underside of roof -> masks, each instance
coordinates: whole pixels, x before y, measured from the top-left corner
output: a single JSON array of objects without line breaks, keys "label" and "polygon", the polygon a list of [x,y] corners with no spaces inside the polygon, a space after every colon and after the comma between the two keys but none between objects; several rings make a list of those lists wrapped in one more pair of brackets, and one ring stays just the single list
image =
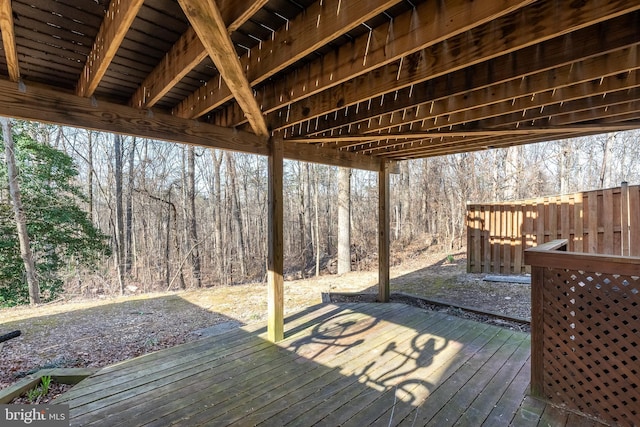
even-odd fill
[{"label": "underside of roof", "polygon": [[0,114],[261,154],[268,153],[268,138],[283,139],[286,157],[374,169],[375,162],[425,157],[639,128],[640,0],[403,0],[247,0],[1,0],[2,51],[0,55]]}]

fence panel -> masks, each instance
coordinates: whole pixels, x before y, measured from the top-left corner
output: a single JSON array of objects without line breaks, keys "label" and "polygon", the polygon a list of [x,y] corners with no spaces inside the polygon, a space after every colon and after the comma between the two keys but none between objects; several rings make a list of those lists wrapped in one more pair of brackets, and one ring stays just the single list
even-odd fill
[{"label": "fence panel", "polygon": [[640,358],[640,313],[640,258],[575,253],[555,250],[566,248],[564,239],[527,251],[525,259],[532,267],[531,392],[557,405],[590,414],[615,425],[640,426],[640,388],[640,371],[636,363]]},{"label": "fence panel", "polygon": [[640,185],[629,186],[623,183],[621,187],[564,195],[508,202],[484,204],[468,204],[467,209],[467,271],[473,272],[520,274],[530,271],[523,261],[525,249],[560,238],[568,240],[568,250],[573,252],[611,255],[640,256]]}]

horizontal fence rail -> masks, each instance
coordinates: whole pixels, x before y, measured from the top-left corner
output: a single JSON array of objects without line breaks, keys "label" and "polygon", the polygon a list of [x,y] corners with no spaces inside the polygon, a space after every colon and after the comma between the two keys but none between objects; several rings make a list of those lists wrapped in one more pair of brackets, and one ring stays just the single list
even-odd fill
[{"label": "horizontal fence rail", "polygon": [[525,250],[556,239],[567,239],[569,252],[594,253],[612,255],[640,256],[640,185],[629,186],[624,183],[620,187],[559,196],[490,204],[468,204],[467,209],[467,272],[518,274],[529,272],[523,259]]},{"label": "horizontal fence rail", "polygon": [[589,414],[617,425],[640,426],[640,258],[556,251],[567,248],[568,241],[564,239],[525,251],[525,262],[532,267],[531,386],[532,394],[557,404]]}]

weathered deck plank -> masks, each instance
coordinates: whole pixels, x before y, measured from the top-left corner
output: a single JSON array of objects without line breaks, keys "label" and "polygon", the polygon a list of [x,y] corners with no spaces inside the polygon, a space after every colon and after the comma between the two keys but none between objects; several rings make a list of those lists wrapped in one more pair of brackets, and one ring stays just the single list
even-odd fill
[{"label": "weathered deck plank", "polygon": [[563,413],[527,396],[530,372],[530,337],[526,334],[400,304],[361,304],[332,304],[313,307],[286,319],[285,339],[276,345],[267,341],[264,327],[250,326],[110,366],[79,384],[58,401],[71,405],[71,425],[148,426],[184,425],[291,426],[437,425],[536,426],[558,421],[568,425],[576,425],[583,420],[575,414]]}]

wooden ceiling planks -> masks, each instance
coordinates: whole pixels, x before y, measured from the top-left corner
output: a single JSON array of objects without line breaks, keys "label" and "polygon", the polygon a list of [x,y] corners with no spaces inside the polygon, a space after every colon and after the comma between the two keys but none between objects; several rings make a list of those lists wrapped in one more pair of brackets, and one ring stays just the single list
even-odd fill
[{"label": "wooden ceiling planks", "polygon": [[[245,2],[222,0],[210,3],[220,9],[216,33],[206,24],[197,29],[198,14],[186,13],[173,0],[2,0],[0,16],[3,44],[14,40],[15,53],[5,46],[2,50],[5,79],[64,93],[67,102],[70,91],[127,106],[188,119],[175,129],[187,139],[205,122],[226,128],[244,129],[285,141],[285,154],[340,165],[362,157],[399,160],[519,144],[637,127],[638,77],[640,30],[640,0],[587,0],[573,3],[560,0],[414,0],[341,1],[337,0],[256,0]],[[213,142],[228,148],[238,141]],[[182,6],[205,3],[182,0]],[[66,124],[78,119],[68,114]],[[219,131],[217,138],[233,135]]]}]

